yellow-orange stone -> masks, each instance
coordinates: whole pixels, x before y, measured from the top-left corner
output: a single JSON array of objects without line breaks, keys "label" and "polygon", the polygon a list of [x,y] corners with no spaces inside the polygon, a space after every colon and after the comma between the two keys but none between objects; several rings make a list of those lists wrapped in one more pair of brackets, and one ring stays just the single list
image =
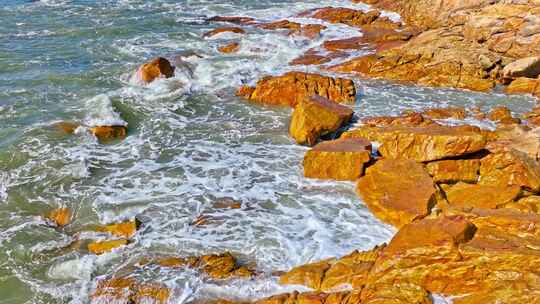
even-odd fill
[{"label": "yellow-orange stone", "polygon": [[435,197],[436,189],[432,180],[422,165],[412,160],[386,159],[382,159],[377,162],[366,170],[366,174],[358,182],[357,189],[360,195],[368,207],[376,217],[387,223],[400,227],[411,222],[416,219],[426,216],[435,202]]},{"label": "yellow-orange stone", "polygon": [[366,140],[353,138],[354,139],[341,139],[332,141],[322,142],[318,144],[312,149],[305,154],[303,162],[304,172],[304,176],[310,178],[326,179],[345,180],[356,180],[363,174],[364,164],[370,161],[371,149],[371,142]]},{"label": "yellow-orange stone", "polygon": [[233,53],[237,51],[240,47],[240,45],[238,42],[234,42],[229,44],[228,44],[224,46],[219,47],[218,50],[222,53]]},{"label": "yellow-orange stone", "polygon": [[169,78],[174,76],[174,71],[175,69],[168,60],[162,57],[158,57],[142,65],[139,69],[137,73],[141,80],[145,83],[149,83],[153,81],[157,78]]},{"label": "yellow-orange stone", "polygon": [[129,221],[121,223],[112,224],[98,227],[97,226],[96,231],[105,232],[107,232],[115,236],[128,238],[134,235],[137,230],[137,224],[135,220],[131,221]]},{"label": "yellow-orange stone", "polygon": [[90,128],[90,131],[93,135],[97,137],[100,141],[106,141],[116,139],[122,139],[126,137],[127,133],[127,128],[124,126],[98,126]]},{"label": "yellow-orange stone", "polygon": [[473,183],[478,180],[480,164],[480,159],[464,159],[462,160],[443,160],[431,162],[426,165],[426,169],[433,178],[434,181],[438,183],[452,183],[460,181]]},{"label": "yellow-orange stone", "polygon": [[479,183],[487,185],[495,185],[508,186],[506,185],[519,186],[533,192],[540,192],[540,162],[530,157],[525,153],[514,150],[511,151],[491,154],[481,159],[480,175],[480,179]]},{"label": "yellow-orange stone", "polygon": [[112,250],[128,244],[128,240],[124,239],[120,239],[118,240],[114,240],[98,242],[93,242],[88,244],[88,250],[92,253],[99,255],[108,252],[112,251]]},{"label": "yellow-orange stone", "polygon": [[336,131],[345,124],[349,122],[354,112],[350,108],[333,102],[323,97],[314,95],[300,102],[296,107],[293,113],[289,129],[289,134],[295,139],[298,144],[306,144],[312,146],[317,143],[319,137]]},{"label": "yellow-orange stone", "polygon": [[445,190],[446,197],[450,205],[457,208],[480,208],[495,209],[501,207],[517,198],[521,191],[519,186],[494,186],[475,184],[468,184],[459,182],[446,191]]},{"label": "yellow-orange stone", "polygon": [[66,207],[62,207],[64,208],[59,208],[54,210],[50,212],[45,215],[45,218],[49,220],[59,227],[62,227],[67,225],[71,222],[71,218],[72,214],[70,209]]},{"label": "yellow-orange stone", "polygon": [[313,95],[318,95],[338,103],[355,103],[356,90],[353,81],[349,79],[327,77],[316,74],[305,73],[301,72],[289,72],[281,76],[268,76],[259,80],[255,88],[245,86],[238,88],[237,95],[249,100],[272,105],[281,105],[294,107],[301,101]]},{"label": "yellow-orange stone", "polygon": [[226,32],[234,33],[239,34],[245,34],[245,30],[239,27],[222,27],[210,31],[203,34],[203,37],[211,37],[218,34]]}]

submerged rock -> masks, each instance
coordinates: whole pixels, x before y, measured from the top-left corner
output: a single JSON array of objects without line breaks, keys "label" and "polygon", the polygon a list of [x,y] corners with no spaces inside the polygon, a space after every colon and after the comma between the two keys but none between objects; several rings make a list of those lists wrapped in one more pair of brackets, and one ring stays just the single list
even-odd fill
[{"label": "submerged rock", "polygon": [[242,16],[214,16],[212,17],[207,19],[207,21],[216,22],[226,22],[240,24],[252,24],[256,22],[254,18]]},{"label": "submerged rock", "polygon": [[109,252],[117,248],[124,246],[128,244],[128,240],[124,239],[120,239],[116,240],[112,240],[96,242],[92,242],[88,244],[88,251],[94,254],[99,255]]},{"label": "submerged rock", "polygon": [[239,89],[236,94],[249,100],[272,105],[284,105],[294,107],[301,101],[313,95],[318,95],[338,103],[354,103],[356,94],[356,90],[353,81],[349,79],[327,77],[316,74],[305,73],[301,72],[289,72],[281,76],[268,76],[260,79],[255,88],[244,86]]},{"label": "submerged rock", "polygon": [[344,180],[357,180],[363,173],[365,164],[369,162],[371,158],[371,144],[368,140],[352,138],[354,139],[341,139],[319,143],[305,154],[303,162],[304,176],[310,178]]},{"label": "submerged rock", "polygon": [[144,83],[148,84],[158,78],[170,78],[174,76],[174,68],[168,60],[162,57],[158,57],[144,64],[138,69],[137,74],[138,78]]},{"label": "submerged rock", "polygon": [[387,223],[400,227],[411,222],[416,219],[422,218],[428,215],[435,202],[436,189],[433,181],[422,165],[412,160],[392,159],[383,159],[378,161],[374,165],[367,168],[366,173],[359,181],[357,187],[358,192],[372,213],[378,218]]},{"label": "submerged rock", "polygon": [[96,126],[89,129],[92,134],[101,141],[103,142],[112,140],[117,139],[124,139],[127,135],[127,127],[123,126]]},{"label": "submerged rock", "polygon": [[72,213],[70,209],[66,207],[62,207],[54,210],[44,215],[45,219],[50,222],[54,225],[58,227],[63,227],[67,225],[71,222],[72,217]]},{"label": "submerged rock", "polygon": [[137,220],[129,221],[102,226],[96,227],[95,230],[101,232],[105,232],[109,233],[114,236],[128,238],[132,237],[137,231],[140,224]]},{"label": "submerged rock", "polygon": [[237,42],[233,42],[224,46],[219,47],[218,50],[222,53],[233,53],[238,51],[240,47],[240,44]]},{"label": "submerged rock", "polygon": [[222,33],[230,33],[241,34],[245,34],[245,30],[239,27],[220,27],[205,33],[203,35],[204,38],[209,38]]},{"label": "submerged rock", "polygon": [[348,107],[338,104],[320,96],[315,95],[305,99],[296,106],[293,113],[289,129],[289,133],[295,140],[299,144],[306,144],[311,146],[315,145],[321,136],[334,132],[350,121],[353,115],[353,111]]},{"label": "submerged rock", "polygon": [[412,159],[421,162],[437,160],[452,157],[462,156],[482,150],[486,145],[486,137],[479,130],[468,126],[451,127],[434,125],[434,126],[413,127],[405,126],[397,126],[379,127],[363,126],[347,132],[343,134],[343,138],[353,138],[358,137],[382,143],[381,144],[379,151],[383,157],[395,159]]},{"label": "submerged rock", "polygon": [[79,124],[73,122],[65,121],[60,121],[62,122],[55,123],[53,126],[57,128],[59,130],[67,134],[73,134],[75,131],[79,126]]}]

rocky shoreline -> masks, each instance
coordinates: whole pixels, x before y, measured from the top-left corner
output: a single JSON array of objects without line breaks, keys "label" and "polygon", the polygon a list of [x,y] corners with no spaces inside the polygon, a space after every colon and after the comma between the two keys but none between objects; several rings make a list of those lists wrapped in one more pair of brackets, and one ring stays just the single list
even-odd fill
[{"label": "rocky shoreline", "polygon": [[[398,232],[388,244],[382,244],[368,251],[355,251],[351,254],[297,267],[279,275],[279,284],[304,286],[314,291],[288,293],[257,300],[257,304],[318,304],[433,303],[433,294],[453,297],[453,303],[540,303],[540,106],[521,117],[514,117],[506,107],[499,107],[486,114],[476,108],[433,108],[420,113],[408,111],[399,116],[370,117],[351,127],[355,115],[349,105],[355,102],[357,92],[351,77],[372,77],[408,82],[419,85],[463,89],[488,92],[501,85],[508,94],[532,94],[540,99],[540,2],[535,0],[407,1],[370,0],[366,2],[379,9],[399,13],[405,22],[395,22],[376,9],[366,12],[347,8],[327,7],[304,12],[300,16],[361,28],[365,34],[360,37],[326,41],[322,50],[313,50],[292,61],[291,65],[321,65],[359,49],[372,48],[374,53],[322,69],[343,76],[335,77],[303,72],[294,72],[261,78],[254,87],[242,85],[235,94],[246,101],[293,108],[289,134],[299,144],[313,147],[304,156],[303,167],[305,178],[356,182],[359,196],[378,219],[397,228]],[[131,268],[195,268],[214,280],[256,279],[258,274],[253,268],[241,264],[229,253],[197,257],[156,257],[135,263]],[[167,303],[173,292],[162,284],[139,283],[131,276],[123,274],[97,282],[91,297],[93,301],[136,303]],[[288,35],[317,36],[324,26],[317,24],[301,24],[287,20],[265,23],[249,17],[215,16],[207,21],[229,24],[206,33],[205,38],[225,32],[246,35],[245,27],[256,27],[266,30],[282,30]],[[91,229],[111,236],[109,240],[86,243],[86,251],[97,255],[128,245],[141,224],[135,220]],[[174,76],[174,65],[161,56],[141,66],[135,74],[142,84]],[[102,141],[127,137],[128,126],[94,126],[88,130]],[[52,226],[61,227],[69,224],[72,216],[69,209],[61,208],[44,216]],[[467,124],[467,118],[490,121],[498,126],[495,130],[488,130]],[[222,53],[236,53],[240,42],[232,42],[219,48]],[[57,126],[70,134],[78,128],[76,124],[62,123]],[[237,303],[231,300],[209,298],[208,302]],[[193,225],[204,225],[208,219],[200,218]],[[234,208],[239,203],[229,202],[222,208]],[[76,242],[69,249],[83,248],[82,243]]]}]

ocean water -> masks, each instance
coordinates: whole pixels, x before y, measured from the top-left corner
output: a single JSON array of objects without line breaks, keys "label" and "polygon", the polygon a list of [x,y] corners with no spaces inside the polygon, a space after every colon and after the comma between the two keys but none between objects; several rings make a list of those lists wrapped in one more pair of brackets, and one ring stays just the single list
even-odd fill
[{"label": "ocean water", "polygon": [[[345,1],[241,0],[237,1],[151,0],[43,0],[39,1],[1,0],[0,9],[0,304],[29,303],[89,303],[88,296],[98,279],[123,271],[136,260],[153,255],[197,255],[230,251],[243,262],[255,266],[262,274],[254,281],[212,282],[197,272],[186,270],[157,270],[138,274],[140,279],[162,283],[173,289],[172,303],[183,303],[207,297],[249,300],[292,289],[278,286],[272,272],[328,257],[344,255],[355,249],[368,249],[391,238],[395,230],[374,218],[354,192],[354,184],[347,182],[323,182],[302,178],[301,161],[306,148],[294,144],[287,134],[291,109],[260,106],[234,97],[235,88],[242,84],[253,84],[264,75],[276,75],[291,70],[318,71],[318,67],[290,67],[288,62],[309,49],[319,47],[324,40],[360,35],[358,30],[345,26],[331,25],[315,40],[285,35],[282,31],[266,31],[246,26],[247,35],[224,34],[203,40],[202,33],[224,24],[206,22],[207,18],[216,15],[242,15],[270,21],[288,18],[304,23],[324,23],[294,16],[303,10],[324,6],[342,6],[365,9],[370,6]],[[398,114],[403,110],[452,105],[479,106],[486,110],[498,105],[507,105],[517,114],[530,110],[535,101],[529,96],[509,96],[498,93],[485,94],[447,89],[435,89],[357,78],[355,82],[359,92],[355,108],[357,117]],[[86,226],[129,220],[136,216],[145,223],[129,246],[109,254],[95,256],[83,251],[63,248],[77,238],[104,238],[99,234],[84,232]],[[172,57],[194,51],[201,56],[185,57],[190,67],[178,68],[175,77],[156,81],[143,87],[130,80],[138,65],[156,56]],[[87,126],[111,123],[128,125],[129,133],[125,140],[101,144],[81,126],[73,136],[59,132],[53,125],[60,121],[72,121]],[[63,230],[47,227],[39,215],[59,206],[66,206],[75,211],[74,222]],[[242,203],[241,209],[217,209],[212,204],[221,198],[229,198]],[[216,48],[230,41],[240,41],[241,47],[237,54],[221,55]],[[205,227],[191,225],[202,214],[212,219]],[[482,122],[468,121],[489,128],[494,126]],[[367,49],[351,56],[371,51]]]}]

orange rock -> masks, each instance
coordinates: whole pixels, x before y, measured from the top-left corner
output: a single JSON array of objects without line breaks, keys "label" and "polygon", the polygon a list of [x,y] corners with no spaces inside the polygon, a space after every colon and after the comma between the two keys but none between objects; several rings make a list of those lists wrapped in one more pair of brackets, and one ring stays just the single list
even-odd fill
[{"label": "orange rock", "polygon": [[323,45],[324,48],[330,51],[349,50],[359,50],[366,47],[366,43],[363,38],[364,37],[354,37],[350,38],[333,40],[329,40],[324,42]]},{"label": "orange rock", "polygon": [[254,271],[244,266],[240,266],[237,261],[228,251],[222,254],[217,254],[205,255],[198,257],[189,257],[185,258],[179,257],[167,257],[156,259],[155,263],[163,267],[177,268],[186,267],[197,268],[207,275],[215,279],[244,278],[251,277],[254,275]]},{"label": "orange rock", "polygon": [[521,77],[514,80],[505,88],[505,92],[509,94],[532,94],[536,93],[537,90],[540,90],[540,82],[538,79],[534,79],[523,77]]},{"label": "orange rock", "polygon": [[222,209],[240,209],[242,206],[241,202],[235,201],[234,199],[225,197],[226,198],[220,198],[215,200],[213,204],[214,209],[215,208]]},{"label": "orange rock", "polygon": [[375,126],[379,127],[384,126],[421,126],[434,125],[436,124],[433,120],[425,118],[422,114],[416,113],[406,113],[401,116],[386,116],[368,117],[361,120],[362,123],[371,126]]},{"label": "orange rock", "polygon": [[203,36],[204,38],[208,38],[214,36],[218,34],[227,32],[239,34],[245,34],[245,30],[239,27],[221,27],[216,29],[215,29],[205,33]]},{"label": "orange rock", "polygon": [[136,304],[149,303],[156,303],[165,304],[169,300],[171,292],[170,289],[163,285],[158,283],[138,283],[134,278],[128,277],[119,277],[106,280],[99,281],[95,291],[90,298],[99,302],[116,303],[132,303]]},{"label": "orange rock", "polygon": [[167,59],[161,57],[157,57],[149,62],[142,65],[139,69],[137,73],[140,79],[145,83],[149,83],[153,81],[158,78],[169,78],[174,76],[174,69],[175,69]]},{"label": "orange rock", "polygon": [[540,75],[540,56],[536,56],[534,57],[530,57],[519,59],[505,66],[503,70],[503,76],[507,78],[518,77],[522,77],[535,78]]},{"label": "orange rock", "polygon": [[540,129],[534,129],[532,130],[526,127],[517,125],[500,125],[495,132],[496,137],[494,140],[490,141],[486,147],[491,153],[497,153],[508,152],[514,150],[524,153],[530,158],[537,161],[540,157]]},{"label": "orange rock", "polygon": [[303,25],[296,22],[292,22],[288,20],[282,20],[269,23],[264,23],[258,26],[264,29],[272,30],[281,29],[285,29],[289,30],[289,35],[300,35],[309,38],[313,39],[319,36],[322,30],[326,29],[326,26],[321,25],[317,24],[309,24]]},{"label": "orange rock", "polygon": [[445,119],[450,118],[457,119],[461,120],[466,118],[467,116],[465,109],[461,107],[449,107],[445,108],[432,108],[425,111],[422,114],[431,118],[436,119]]},{"label": "orange rock", "polygon": [[218,50],[222,53],[232,53],[236,52],[240,48],[240,44],[238,42],[234,42],[229,44],[228,44],[224,46],[218,48]]},{"label": "orange rock", "polygon": [[379,151],[385,158],[402,159],[413,159],[420,162],[437,160],[452,157],[461,156],[482,150],[486,144],[486,140],[485,135],[478,130],[467,126],[451,127],[445,126],[432,125],[419,127],[399,126],[379,127],[363,126],[343,134],[343,138],[365,138],[372,141],[376,141],[381,143]]},{"label": "orange rock", "polygon": [[524,152],[513,151],[491,154],[481,159],[480,176],[479,184],[499,186],[518,186],[535,193],[540,191],[540,162],[527,156]]},{"label": "orange rock", "polygon": [[62,207],[54,210],[48,213],[44,216],[47,220],[51,222],[55,225],[59,227],[63,227],[67,225],[71,222],[72,214],[70,209],[66,207]]},{"label": "orange rock", "polygon": [[513,119],[512,115],[510,111],[507,107],[503,106],[499,106],[494,108],[493,108],[491,112],[490,111],[487,117],[491,120],[494,121],[499,121],[505,119]]},{"label": "orange rock", "polygon": [[387,223],[400,227],[411,222],[416,219],[421,218],[428,215],[435,202],[435,196],[436,190],[431,178],[424,169],[422,165],[412,160],[401,160],[383,159],[378,161],[372,166],[367,169],[364,177],[360,178],[357,188],[358,192],[368,207],[376,217]]},{"label": "orange rock", "polygon": [[399,283],[395,284],[379,284],[381,285],[373,284],[362,290],[362,304],[386,304],[384,303],[393,304],[433,304],[430,294],[425,289],[417,285],[408,283]]},{"label": "orange rock", "polygon": [[446,190],[445,189],[446,198],[451,206],[457,208],[481,208],[494,209],[499,208],[513,201],[517,198],[521,191],[520,186],[495,186],[475,184],[468,184],[460,182]]},{"label": "orange rock", "polygon": [[274,105],[285,105],[294,107],[302,100],[313,95],[318,95],[338,103],[352,103],[355,101],[356,91],[353,81],[348,79],[327,77],[316,74],[312,74],[300,72],[290,72],[280,76],[271,76],[265,77],[258,82],[256,88],[242,87],[237,91],[237,95],[253,101]]},{"label": "orange rock", "polygon": [[131,220],[133,221],[128,221],[126,222],[113,224],[102,226],[96,228],[96,231],[102,232],[106,232],[118,237],[122,237],[129,238],[133,236],[136,232],[138,229],[138,224],[136,220]]},{"label": "orange rock", "polygon": [[504,208],[509,208],[518,210],[522,212],[529,213],[535,213],[539,214],[540,212],[540,196],[530,196],[519,199],[517,202],[512,202],[508,204],[504,205]]},{"label": "orange rock", "polygon": [[345,124],[349,122],[353,115],[353,111],[348,107],[340,105],[320,96],[314,95],[300,102],[296,107],[293,113],[289,129],[289,134],[295,139],[298,144],[306,144],[311,146],[315,145],[320,137],[336,131]]},{"label": "orange rock", "polygon": [[128,244],[128,240],[122,239],[118,239],[120,240],[114,240],[98,242],[93,242],[88,244],[88,250],[92,253],[98,255],[100,255],[104,253],[112,251],[114,249],[124,246]]},{"label": "orange rock", "polygon": [[363,174],[364,166],[371,158],[371,143],[363,139],[338,139],[338,140],[323,142],[318,144],[312,149],[305,154],[303,162],[304,172],[304,176],[310,178],[345,180],[356,180]]},{"label": "orange rock", "polygon": [[139,284],[137,285],[132,299],[134,304],[141,303],[139,304],[147,303],[151,300],[151,303],[157,303],[164,304],[168,303],[168,299],[170,298],[171,292],[169,288],[160,284],[156,283],[146,283],[144,284]]},{"label": "orange rock", "polygon": [[290,65],[318,65],[331,61],[331,60],[332,59],[327,56],[318,55],[312,54],[305,54],[291,61]]},{"label": "orange rock", "polygon": [[95,136],[101,141],[109,141],[115,139],[124,139],[127,135],[127,128],[124,126],[98,126],[90,128],[90,132]]},{"label": "orange rock", "polygon": [[73,134],[75,131],[79,126],[78,124],[71,122],[66,121],[62,121],[62,122],[55,123],[54,126],[55,127],[59,130],[67,134]]},{"label": "orange rock", "polygon": [[381,12],[373,10],[366,13],[361,11],[347,8],[335,7],[327,7],[323,8],[310,11],[300,14],[304,17],[309,17],[326,21],[332,23],[343,23],[349,25],[358,27],[363,25],[370,24],[379,18]]},{"label": "orange rock", "polygon": [[426,168],[428,172],[433,178],[434,181],[438,183],[454,183],[459,181],[475,183],[478,180],[480,164],[480,159],[466,159],[464,160],[444,160],[431,162],[427,164]]},{"label": "orange rock", "polygon": [[280,277],[279,283],[283,285],[302,285],[316,290],[320,290],[323,279],[326,272],[331,266],[330,261],[323,261],[315,263],[309,264],[304,265],[294,268]]}]

